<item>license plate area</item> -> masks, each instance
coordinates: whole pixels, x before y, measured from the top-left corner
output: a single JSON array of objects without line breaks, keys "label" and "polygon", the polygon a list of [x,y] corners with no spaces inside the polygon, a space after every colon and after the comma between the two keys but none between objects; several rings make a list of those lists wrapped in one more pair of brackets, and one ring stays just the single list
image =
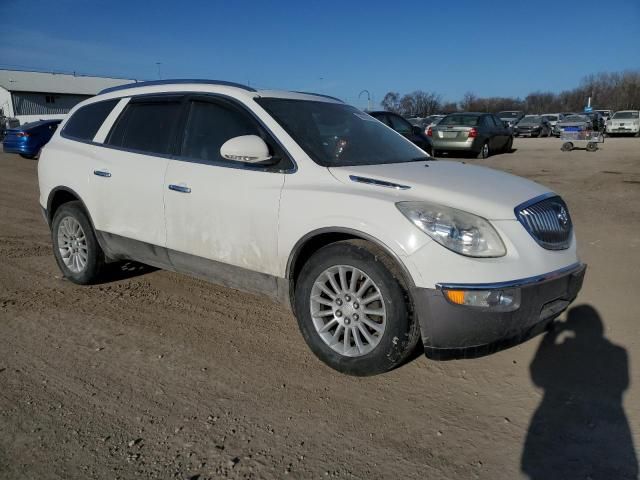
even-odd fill
[{"label": "license plate area", "polygon": [[458,134],[458,132],[456,131],[444,131],[443,134],[443,138],[456,138]]}]

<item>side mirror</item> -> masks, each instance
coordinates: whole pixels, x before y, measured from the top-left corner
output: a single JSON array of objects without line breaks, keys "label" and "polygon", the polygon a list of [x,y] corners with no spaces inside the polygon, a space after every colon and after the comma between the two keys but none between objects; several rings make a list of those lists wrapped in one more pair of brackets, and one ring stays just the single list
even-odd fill
[{"label": "side mirror", "polygon": [[253,164],[267,162],[273,159],[269,152],[269,148],[261,137],[254,135],[245,135],[232,138],[225,142],[220,149],[220,154],[224,159]]}]

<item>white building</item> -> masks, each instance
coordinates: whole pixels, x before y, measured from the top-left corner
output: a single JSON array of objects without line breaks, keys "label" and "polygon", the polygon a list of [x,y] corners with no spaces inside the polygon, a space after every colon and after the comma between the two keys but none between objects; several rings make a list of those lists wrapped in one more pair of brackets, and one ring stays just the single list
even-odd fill
[{"label": "white building", "polygon": [[42,119],[55,119],[64,118],[71,108],[81,101],[95,95],[105,88],[131,83],[137,81],[129,79],[97,77],[68,74],[49,73],[9,70],[0,70],[0,113],[7,117],[16,117],[22,124]]}]

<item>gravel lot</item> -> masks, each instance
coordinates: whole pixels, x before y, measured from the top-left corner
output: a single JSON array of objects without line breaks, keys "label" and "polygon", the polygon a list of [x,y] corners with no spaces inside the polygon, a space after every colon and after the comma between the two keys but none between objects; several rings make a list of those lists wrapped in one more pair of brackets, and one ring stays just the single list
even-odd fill
[{"label": "gravel lot", "polygon": [[62,279],[51,254],[50,236],[37,204],[36,161],[0,154],[0,478],[361,478],[498,479],[531,478],[636,479],[638,466],[634,445],[640,445],[640,246],[640,138],[609,138],[597,153],[561,152],[559,139],[516,139],[515,152],[472,161],[534,179],[559,192],[569,202],[582,258],[590,265],[582,292],[554,333],[483,359],[438,363],[421,357],[388,374],[371,378],[349,378],[330,370],[312,356],[297,329],[294,317],[266,299],[215,286],[181,275],[131,265],[102,286],[80,287]]}]

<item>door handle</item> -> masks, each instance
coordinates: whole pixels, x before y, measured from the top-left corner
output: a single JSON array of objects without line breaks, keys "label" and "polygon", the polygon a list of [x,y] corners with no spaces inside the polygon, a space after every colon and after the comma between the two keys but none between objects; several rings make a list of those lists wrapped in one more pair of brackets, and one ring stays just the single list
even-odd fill
[{"label": "door handle", "polygon": [[109,171],[105,169],[100,169],[102,170],[94,170],[94,175],[102,177],[108,178],[112,176],[110,172]]},{"label": "door handle", "polygon": [[168,186],[169,190],[170,190],[182,193],[191,193],[191,188],[185,185],[181,185],[171,184]]}]

